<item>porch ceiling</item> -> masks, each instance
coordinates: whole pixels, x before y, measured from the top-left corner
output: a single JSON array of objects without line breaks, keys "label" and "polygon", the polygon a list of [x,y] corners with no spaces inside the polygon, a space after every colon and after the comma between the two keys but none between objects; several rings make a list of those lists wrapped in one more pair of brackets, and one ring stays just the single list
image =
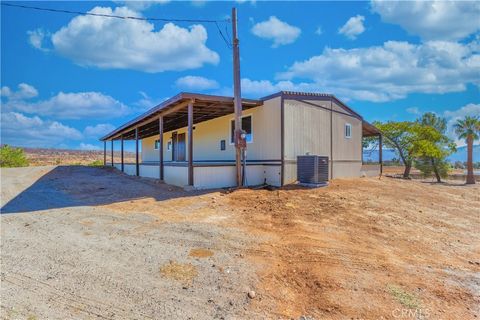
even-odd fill
[{"label": "porch ceiling", "polygon": [[[193,123],[195,124],[226,115],[234,113],[233,97],[216,96],[187,93],[182,93],[157,106],[142,115],[127,123],[103,137],[99,140],[105,140],[120,139],[122,135],[125,140],[135,139],[135,128],[138,127],[139,139],[147,138],[154,135],[158,135],[159,129],[158,117],[163,114],[164,132],[166,132],[179,129],[188,125],[188,103],[193,101]],[[242,99],[242,107],[244,110],[258,106],[262,104],[261,100]]]}]

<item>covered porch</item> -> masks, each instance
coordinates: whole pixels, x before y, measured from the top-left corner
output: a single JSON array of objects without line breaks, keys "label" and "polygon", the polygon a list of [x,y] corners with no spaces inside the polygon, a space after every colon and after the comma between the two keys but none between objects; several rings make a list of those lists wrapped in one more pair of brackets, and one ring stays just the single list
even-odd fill
[{"label": "covered porch", "polygon": [[[176,96],[164,102],[100,139],[104,142],[104,164],[113,166],[127,174],[158,179],[170,184],[195,188],[203,188],[221,186],[235,185],[235,160],[209,161],[196,161],[194,151],[194,131],[197,124],[234,113],[233,98],[220,96],[186,93],[181,93]],[[183,135],[182,146],[182,157],[166,159],[164,151],[164,132],[174,132],[185,127],[187,132]],[[157,161],[141,161],[139,147],[142,140],[153,136],[158,137]],[[257,181],[264,176],[264,164],[248,163],[247,179],[253,184],[264,184],[264,179]],[[124,159],[124,145],[126,141],[135,141],[135,162],[126,163]],[[258,100],[242,99],[242,109],[246,110],[262,105],[262,101]],[[114,162],[114,142],[120,143],[120,162]],[[107,152],[107,144],[110,140],[110,157]],[[142,153],[144,151],[142,143]]]},{"label": "covered porch", "polygon": [[[375,176],[382,175],[383,171],[383,157],[382,153],[383,143],[383,137],[381,131],[377,128],[371,124],[366,121],[362,121],[362,163],[361,174],[367,176]],[[373,138],[378,139],[378,161],[365,161],[364,157],[363,148],[363,140],[366,138]]]}]

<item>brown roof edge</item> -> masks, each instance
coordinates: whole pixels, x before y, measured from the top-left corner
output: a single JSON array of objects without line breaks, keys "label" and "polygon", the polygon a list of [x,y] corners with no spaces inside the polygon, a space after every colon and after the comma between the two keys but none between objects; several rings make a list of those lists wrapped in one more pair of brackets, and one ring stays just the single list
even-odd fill
[{"label": "brown roof edge", "polygon": [[[362,122],[362,131],[364,136],[372,136],[376,135],[381,134],[383,135],[382,131],[370,123],[364,120]],[[366,134],[365,135],[365,130],[368,133]]]},{"label": "brown roof edge", "polygon": [[[155,114],[159,112],[163,109],[172,104],[183,100],[192,99],[203,101],[233,102],[233,97],[213,95],[202,94],[186,92],[182,92],[166,100],[133,119],[122,125],[99,139],[101,141],[107,140],[111,137],[116,135],[120,132],[135,125],[140,122],[146,118]],[[242,104],[248,104],[261,105],[264,101],[252,99],[242,99]]]},{"label": "brown roof edge", "polygon": [[338,103],[341,107],[348,111],[352,113],[361,119],[364,119],[361,115],[348,106],[342,101],[333,94],[323,93],[311,93],[307,92],[287,91],[281,91],[261,98],[262,101],[269,100],[281,96],[285,99],[293,99],[304,98],[324,100],[327,99],[331,99]]}]

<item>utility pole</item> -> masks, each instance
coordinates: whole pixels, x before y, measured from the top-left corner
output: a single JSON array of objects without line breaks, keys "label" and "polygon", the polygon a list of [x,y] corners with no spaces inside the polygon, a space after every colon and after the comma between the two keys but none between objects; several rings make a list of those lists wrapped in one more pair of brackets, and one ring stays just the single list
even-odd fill
[{"label": "utility pole", "polygon": [[242,184],[241,148],[240,141],[242,128],[241,127],[242,105],[241,97],[240,76],[239,42],[237,34],[237,15],[236,8],[232,8],[232,19],[233,65],[234,99],[235,121],[235,127],[234,138],[236,153],[236,175],[237,185],[239,188]]}]

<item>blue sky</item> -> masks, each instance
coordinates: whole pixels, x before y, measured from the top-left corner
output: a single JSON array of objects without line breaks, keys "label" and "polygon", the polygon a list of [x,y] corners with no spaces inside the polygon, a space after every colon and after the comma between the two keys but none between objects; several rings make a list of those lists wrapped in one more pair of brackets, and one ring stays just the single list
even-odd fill
[{"label": "blue sky", "polygon": [[[413,120],[423,112],[432,111],[447,118],[450,129],[455,120],[466,115],[480,115],[480,4],[473,2],[397,2],[393,1],[353,2],[183,2],[169,1],[147,2],[14,2],[10,3],[79,11],[145,17],[225,20],[229,16],[233,5],[238,8],[242,86],[243,97],[259,98],[280,90],[291,90],[333,93],[370,121]],[[1,142],[18,146],[86,149],[101,148],[99,137],[165,99],[183,91],[232,95],[231,53],[214,24],[177,22],[173,23],[137,21],[37,11],[1,6],[1,81],[2,121]],[[229,24],[219,23],[222,33],[231,33]]]}]

